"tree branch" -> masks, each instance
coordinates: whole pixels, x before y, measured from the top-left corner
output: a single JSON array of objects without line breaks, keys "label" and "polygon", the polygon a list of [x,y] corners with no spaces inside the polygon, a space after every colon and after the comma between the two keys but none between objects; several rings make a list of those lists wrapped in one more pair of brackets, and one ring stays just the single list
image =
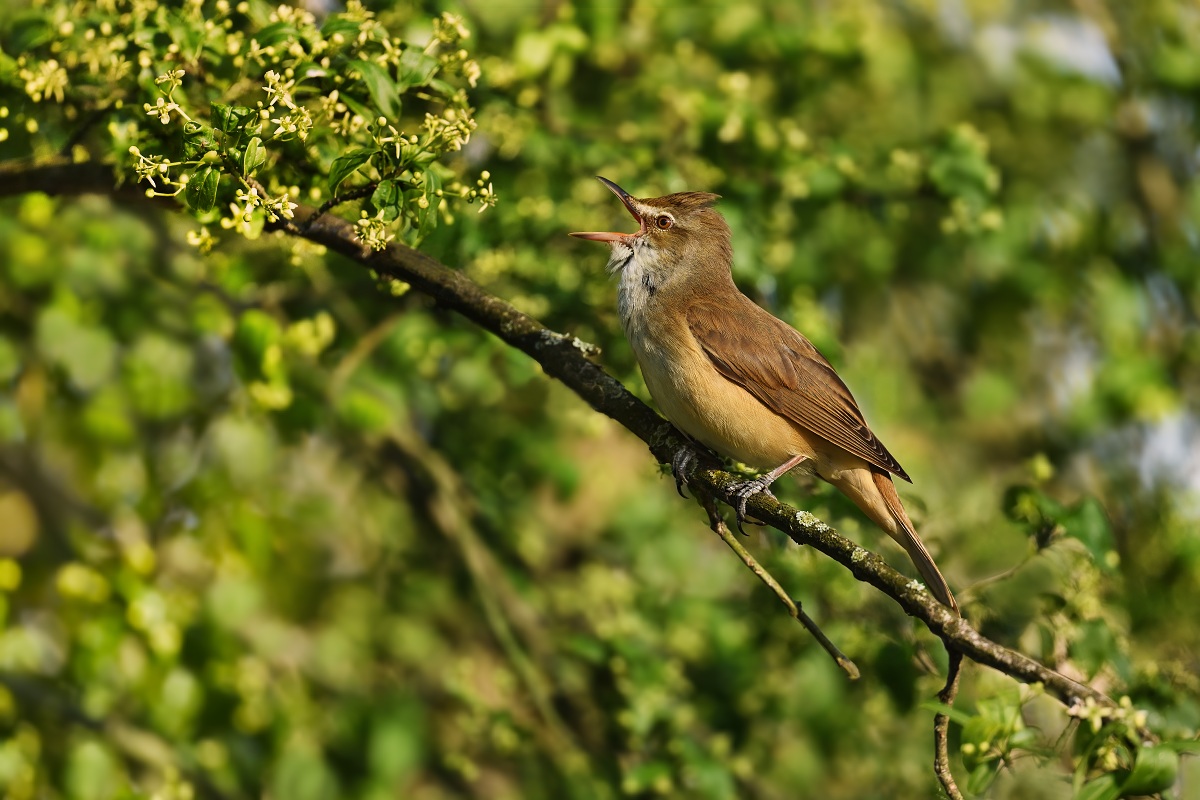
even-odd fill
[{"label": "tree branch", "polygon": [[[461,273],[406,245],[395,243],[375,253],[358,241],[351,222],[326,214],[316,218],[301,235],[369,269],[406,282],[442,306],[455,311],[535,359],[547,374],[561,381],[592,406],[642,439],[659,463],[669,463],[675,450],[688,443],[678,431],[586,356],[590,346],[575,337],[554,332],[501,299],[491,295]],[[1088,698],[1107,706],[1115,705],[1106,695],[984,637],[967,621],[936,601],[921,584],[902,575],[874,554],[847,539],[810,514],[788,506],[760,493],[747,504],[752,515],[780,530],[800,544],[813,547],[837,561],[861,581],[866,582],[894,600],[905,613],[916,618],[943,641],[952,656],[954,652],[1026,683],[1043,683],[1047,692],[1069,706]],[[143,197],[133,186],[115,187],[112,167],[95,162],[71,163],[59,160],[41,164],[0,164],[0,196],[37,191],[58,195],[93,193]],[[728,501],[737,476],[719,470],[698,468],[689,480],[696,489]],[[306,220],[314,211],[303,206],[295,210],[298,217]],[[267,226],[267,230],[283,230],[282,222]],[[290,226],[293,236],[300,229]]]},{"label": "tree branch", "polygon": [[[950,765],[949,742],[949,731],[950,717],[943,711],[938,711],[934,718],[934,732],[935,748],[934,771],[949,800],[963,800],[963,796],[956,783]],[[949,658],[947,681],[938,696],[939,701],[946,706],[952,706],[957,694],[961,675],[962,655],[956,650],[947,647]]]},{"label": "tree branch", "polygon": [[701,494],[698,500],[708,514],[711,528],[742,561],[777,597],[784,605],[788,611],[818,642],[851,680],[857,680],[860,676],[860,671],[854,662],[844,655],[812,619],[804,611],[799,603],[793,600],[778,582],[746,549],[731,531],[720,514],[715,501],[711,496]]}]

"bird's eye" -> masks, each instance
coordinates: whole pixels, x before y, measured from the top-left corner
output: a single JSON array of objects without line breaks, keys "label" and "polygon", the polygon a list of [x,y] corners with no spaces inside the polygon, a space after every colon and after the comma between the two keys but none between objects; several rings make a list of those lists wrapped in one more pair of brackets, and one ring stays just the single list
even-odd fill
[{"label": "bird's eye", "polygon": [[672,227],[673,223],[673,219],[669,215],[663,214],[656,217],[655,223],[658,228],[662,230],[666,230]]}]

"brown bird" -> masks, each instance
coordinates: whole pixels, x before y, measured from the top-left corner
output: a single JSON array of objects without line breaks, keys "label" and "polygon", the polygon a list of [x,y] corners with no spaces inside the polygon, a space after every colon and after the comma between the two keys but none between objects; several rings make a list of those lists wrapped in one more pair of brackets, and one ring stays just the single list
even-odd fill
[{"label": "brown bird", "polygon": [[[712,207],[719,195],[690,191],[649,199],[634,198],[614,183],[601,177],[640,225],[635,233],[589,232],[570,235],[611,244],[609,270],[619,274],[618,305],[620,318],[653,398],[669,420],[691,438],[722,455],[767,472],[736,488],[738,524],[745,518],[747,501],[792,468],[810,471],[836,487],[907,551],[935,598],[957,611],[952,593],[904,509],[890,475],[912,480],[869,428],[853,396],[827,360],[804,336],[748,299],[733,283],[731,232],[723,217]],[[684,484],[694,452],[685,448],[672,460],[677,481]]]}]

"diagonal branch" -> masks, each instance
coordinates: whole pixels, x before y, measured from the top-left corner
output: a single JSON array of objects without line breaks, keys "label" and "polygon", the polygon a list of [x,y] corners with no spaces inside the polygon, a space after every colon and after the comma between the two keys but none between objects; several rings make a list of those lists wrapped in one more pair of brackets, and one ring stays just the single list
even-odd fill
[{"label": "diagonal branch", "polygon": [[[395,243],[375,253],[358,241],[352,223],[326,213],[315,218],[302,233],[293,225],[288,232],[320,244],[364,267],[403,281],[532,357],[549,375],[561,381],[592,406],[642,439],[659,463],[669,463],[675,450],[688,443],[677,430],[632,394],[621,383],[587,358],[590,346],[576,338],[556,332],[497,297],[491,295],[461,273],[410,247]],[[1069,706],[1089,698],[1107,707],[1114,704],[1108,697],[980,634],[970,623],[936,601],[922,585],[903,576],[877,556],[845,538],[813,516],[761,494],[752,498],[747,507],[754,517],[782,531],[798,543],[820,550],[850,571],[858,580],[868,583],[894,600],[904,612],[918,619],[946,645],[947,649],[1026,683],[1042,682],[1047,692]],[[60,160],[42,164],[0,163],[0,196],[36,191],[59,195],[94,193],[139,197],[135,187],[116,188],[111,166],[96,162],[71,163]],[[698,490],[729,501],[737,476],[719,470],[697,469],[689,479]],[[297,217],[308,220],[314,209],[296,208]],[[268,229],[285,230],[280,222]]]},{"label": "diagonal branch", "polygon": [[721,516],[714,499],[707,495],[701,495],[698,500],[709,516],[711,529],[737,554],[739,558],[780,600],[790,613],[818,642],[851,680],[857,680],[860,676],[860,672],[856,664],[843,653],[839,649],[807,614],[798,602],[793,600],[773,576],[753,557],[733,534]]}]

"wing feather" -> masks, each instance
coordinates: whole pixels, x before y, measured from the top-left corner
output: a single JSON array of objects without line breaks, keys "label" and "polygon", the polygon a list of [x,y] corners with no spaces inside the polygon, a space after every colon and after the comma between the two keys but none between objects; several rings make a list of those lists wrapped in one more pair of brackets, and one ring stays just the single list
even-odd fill
[{"label": "wing feather", "polygon": [[741,386],[775,413],[880,468],[911,482],[906,472],[870,430],[852,394],[823,355],[801,334],[739,293],[737,307],[705,300],[693,304],[688,310],[687,321],[693,335],[712,363],[725,378]]}]

